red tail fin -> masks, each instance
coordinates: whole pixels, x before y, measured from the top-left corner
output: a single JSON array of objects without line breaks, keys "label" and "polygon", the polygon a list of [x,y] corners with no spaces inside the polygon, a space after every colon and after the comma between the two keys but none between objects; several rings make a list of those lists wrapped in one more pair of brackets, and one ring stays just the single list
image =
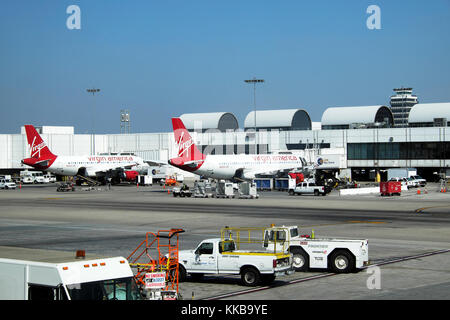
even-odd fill
[{"label": "red tail fin", "polygon": [[33,125],[25,125],[25,127],[29,148],[30,146],[30,158],[33,158],[37,160],[52,160],[56,158],[56,157],[49,149],[39,134],[36,130]]},{"label": "red tail fin", "polygon": [[179,118],[172,118],[172,122],[173,126],[175,141],[178,146],[178,157],[185,163],[191,161],[205,160],[205,156],[199,151],[194,142],[191,136],[185,127],[181,119]]}]

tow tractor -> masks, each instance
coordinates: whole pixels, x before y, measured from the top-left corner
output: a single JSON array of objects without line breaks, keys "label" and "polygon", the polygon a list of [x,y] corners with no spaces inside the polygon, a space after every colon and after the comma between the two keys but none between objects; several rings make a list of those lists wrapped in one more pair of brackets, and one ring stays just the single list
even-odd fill
[{"label": "tow tractor", "polygon": [[310,235],[300,235],[298,226],[288,226],[276,227],[272,224],[270,228],[265,229],[263,246],[270,251],[274,250],[275,246],[280,246],[280,241],[283,245],[283,247],[293,254],[293,266],[296,271],[306,271],[310,268],[328,269],[336,273],[347,273],[355,271],[369,265],[368,250],[368,239],[363,239],[359,240],[351,239],[319,238],[315,238],[314,234]]},{"label": "tow tractor", "polygon": [[180,188],[181,187],[176,187],[172,188],[172,193],[174,197],[178,197],[176,196],[183,197],[191,197],[192,195],[192,193],[187,185],[183,184],[184,185]]}]

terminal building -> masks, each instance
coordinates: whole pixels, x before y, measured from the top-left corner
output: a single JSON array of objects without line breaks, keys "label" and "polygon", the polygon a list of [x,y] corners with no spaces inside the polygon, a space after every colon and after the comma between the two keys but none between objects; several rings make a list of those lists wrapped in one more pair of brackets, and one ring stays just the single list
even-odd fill
[{"label": "terminal building", "polygon": [[[388,106],[332,107],[326,109],[322,116],[322,122],[318,125],[313,122],[305,109],[288,109],[256,111],[256,135],[255,131],[255,115],[254,111],[248,113],[241,129],[235,116],[230,112],[180,115],[196,143],[204,154],[281,153],[301,150],[309,164],[318,168],[329,169],[357,180],[373,180],[375,172],[382,172],[389,168],[417,168],[418,173],[428,179],[434,179],[435,174],[443,172],[450,177],[450,103],[414,104],[408,115],[408,127],[399,127],[395,126],[395,116]],[[147,160],[155,160],[166,161],[177,154],[178,149],[175,143],[172,131],[159,133],[109,134],[74,134],[73,127],[45,127],[41,128],[42,136],[51,150],[58,155],[81,155],[92,154],[94,149],[97,154],[114,153],[133,153]],[[24,131],[17,134],[0,134],[0,168],[4,173],[22,170],[26,167],[20,163],[22,159],[28,157],[27,140]]]}]

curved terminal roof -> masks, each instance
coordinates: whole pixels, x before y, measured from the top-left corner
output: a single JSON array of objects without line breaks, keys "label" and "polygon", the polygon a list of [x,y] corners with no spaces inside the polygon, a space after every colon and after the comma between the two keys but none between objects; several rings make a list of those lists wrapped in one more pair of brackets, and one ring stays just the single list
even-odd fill
[{"label": "curved terminal roof", "polygon": [[417,104],[412,107],[409,113],[408,123],[433,123],[435,118],[447,118],[447,121],[450,121],[450,103],[430,103],[426,104]]},{"label": "curved terminal roof", "polygon": [[380,105],[375,106],[363,106],[341,107],[333,107],[326,109],[322,116],[322,121],[321,119],[322,127],[326,126],[349,125],[355,123],[370,124],[372,123],[383,122],[385,118],[388,118],[389,124],[391,127],[393,123],[393,116],[391,110],[386,106]]},{"label": "curved terminal roof", "polygon": [[[279,110],[256,110],[256,127],[260,129],[264,128],[264,129],[299,130],[311,130],[311,120],[309,114],[305,110],[301,109],[283,109]],[[252,111],[246,116],[244,124],[245,129],[250,129],[255,127],[255,111]]]},{"label": "curved terminal roof", "polygon": [[224,132],[227,130],[235,130],[239,128],[238,122],[235,116],[228,112],[217,112],[213,113],[194,113],[184,114],[180,116],[187,130],[200,130],[204,131],[210,129],[217,129]]}]

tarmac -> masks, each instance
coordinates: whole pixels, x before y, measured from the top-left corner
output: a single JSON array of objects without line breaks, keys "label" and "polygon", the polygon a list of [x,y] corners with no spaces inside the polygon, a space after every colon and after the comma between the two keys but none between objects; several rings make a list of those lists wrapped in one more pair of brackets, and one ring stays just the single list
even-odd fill
[{"label": "tarmac", "polygon": [[[276,191],[260,192],[260,199],[174,198],[168,189],[156,185],[147,187],[128,185],[114,186],[109,190],[102,186],[89,191],[85,187],[73,192],[56,192],[56,185],[26,185],[16,190],[0,190],[0,246],[7,246],[66,251],[86,250],[87,254],[122,256],[127,257],[145,237],[145,233],[179,227],[186,231],[180,235],[180,249],[193,249],[202,239],[220,236],[219,229],[227,225],[232,227],[280,225],[299,225],[302,233],[310,234],[314,230],[316,238],[333,237],[369,240],[369,258],[373,264],[450,249],[450,193],[439,192],[439,185],[429,184],[426,191],[422,189],[419,195],[415,189],[402,192],[400,196],[382,197],[378,194],[351,196],[340,196],[336,190],[324,197],[305,196],[289,196],[286,192]],[[325,270],[315,270],[277,278],[271,288],[258,287],[256,291],[246,292],[248,288],[240,285],[238,276],[223,275],[212,275],[196,281],[190,280],[179,284],[180,292],[185,300],[215,299],[221,295],[226,295],[219,299],[241,300],[402,300],[417,299],[446,300],[450,298],[450,252],[436,254],[379,266],[378,280],[374,282],[374,274],[365,270],[355,273],[340,275],[331,275]]]}]

